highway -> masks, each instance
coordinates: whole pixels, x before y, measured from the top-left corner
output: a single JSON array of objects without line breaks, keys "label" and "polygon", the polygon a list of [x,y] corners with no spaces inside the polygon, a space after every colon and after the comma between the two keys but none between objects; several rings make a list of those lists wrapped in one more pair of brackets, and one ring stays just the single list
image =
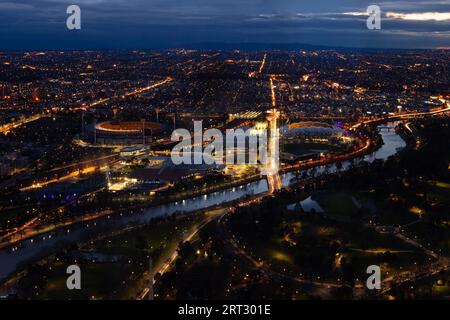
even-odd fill
[{"label": "highway", "polygon": [[172,81],[174,80],[171,77],[167,77],[167,78],[163,80],[148,86],[131,91],[122,95],[115,95],[110,97],[97,100],[90,103],[84,106],[83,105],[83,109],[88,109],[95,106],[102,104],[111,100],[115,98],[124,98],[130,96],[136,95],[152,89],[156,88]]},{"label": "highway", "polygon": [[362,125],[367,125],[376,123],[380,122],[384,122],[400,120],[407,120],[415,118],[424,116],[425,117],[450,112],[450,101],[445,101],[446,107],[441,109],[432,111],[424,112],[418,112],[399,114],[387,115],[385,116],[372,118],[367,120],[363,120],[357,123],[351,127],[352,130],[356,130],[358,128]]},{"label": "highway", "polygon": [[28,117],[24,117],[24,118],[14,122],[5,124],[1,126],[0,127],[0,133],[2,133],[6,135],[12,130],[30,122],[32,122],[40,119],[45,117],[49,117],[52,115],[48,114],[40,113],[41,114],[36,114]]}]

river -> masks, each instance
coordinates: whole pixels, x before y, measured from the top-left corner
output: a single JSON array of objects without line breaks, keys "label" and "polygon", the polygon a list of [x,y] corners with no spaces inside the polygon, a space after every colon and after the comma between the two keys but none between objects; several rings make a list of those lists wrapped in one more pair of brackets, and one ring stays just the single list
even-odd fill
[{"label": "river", "polygon": [[[112,232],[129,226],[147,224],[151,219],[174,214],[192,212],[265,192],[269,189],[266,180],[262,179],[251,183],[201,196],[151,208],[127,215],[104,218],[98,219],[94,222],[85,223],[74,226],[25,240],[11,248],[3,249],[0,253],[0,280],[24,266],[30,261],[50,254],[72,243],[78,243],[94,237],[98,234]],[[371,162],[377,159],[385,159],[394,154],[400,149],[407,145],[394,129],[398,122],[391,122],[378,127],[384,143],[382,147],[375,152],[364,157],[364,160]],[[289,186],[293,178],[298,177],[298,172],[289,172],[280,176],[284,187]],[[315,174],[319,175],[326,171],[331,172],[337,170],[333,163],[327,170],[325,166],[315,167]],[[343,161],[342,171],[350,167],[351,161]]]}]

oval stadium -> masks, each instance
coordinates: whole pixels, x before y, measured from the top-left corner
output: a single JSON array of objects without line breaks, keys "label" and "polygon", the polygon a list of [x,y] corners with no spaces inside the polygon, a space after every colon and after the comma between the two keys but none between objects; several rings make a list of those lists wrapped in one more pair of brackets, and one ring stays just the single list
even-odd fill
[{"label": "oval stadium", "polygon": [[[151,137],[159,133],[163,130],[164,126],[158,123],[147,121],[143,123],[140,121],[108,121],[95,124],[95,132],[93,132],[93,140],[95,144],[125,146],[134,145],[143,143],[145,138],[145,144],[151,144]],[[143,135],[143,127],[144,128],[144,134]],[[91,131],[94,131],[93,127]]]}]

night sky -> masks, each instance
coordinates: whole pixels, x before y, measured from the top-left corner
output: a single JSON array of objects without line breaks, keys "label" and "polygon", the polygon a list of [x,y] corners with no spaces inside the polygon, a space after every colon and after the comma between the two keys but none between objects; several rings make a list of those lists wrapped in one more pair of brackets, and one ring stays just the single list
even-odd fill
[{"label": "night sky", "polygon": [[[5,0],[0,0],[0,50],[86,49],[140,48],[144,49],[192,46],[209,42],[232,43],[299,43],[339,47],[383,48],[427,48],[450,47],[450,0],[439,0],[389,1],[381,2],[361,0],[337,0],[333,1],[311,0]],[[66,7],[71,4],[79,5],[82,12],[82,30],[70,31],[66,28]],[[382,30],[367,30],[366,25],[367,16],[363,15],[370,4],[380,5],[382,12]]]}]

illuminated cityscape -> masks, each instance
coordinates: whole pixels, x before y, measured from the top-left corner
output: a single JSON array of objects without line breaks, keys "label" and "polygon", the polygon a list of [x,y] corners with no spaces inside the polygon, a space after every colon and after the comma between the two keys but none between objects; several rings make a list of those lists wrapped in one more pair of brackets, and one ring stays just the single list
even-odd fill
[{"label": "illuminated cityscape", "polygon": [[[316,45],[289,47],[242,48],[227,41],[221,49],[198,45],[145,49],[113,48],[105,49],[67,49],[1,50],[0,60],[0,299],[47,300],[379,300],[450,299],[450,51],[443,45],[427,49],[347,48]],[[82,289],[68,290],[67,267],[77,265],[82,273]],[[368,269],[381,270],[380,283],[371,289]],[[199,122],[203,128],[199,136],[195,131]],[[261,151],[267,152],[268,160],[262,160]],[[252,141],[258,142],[254,150],[250,145]],[[266,146],[258,138],[267,138]],[[189,135],[189,142],[180,139]]]}]

